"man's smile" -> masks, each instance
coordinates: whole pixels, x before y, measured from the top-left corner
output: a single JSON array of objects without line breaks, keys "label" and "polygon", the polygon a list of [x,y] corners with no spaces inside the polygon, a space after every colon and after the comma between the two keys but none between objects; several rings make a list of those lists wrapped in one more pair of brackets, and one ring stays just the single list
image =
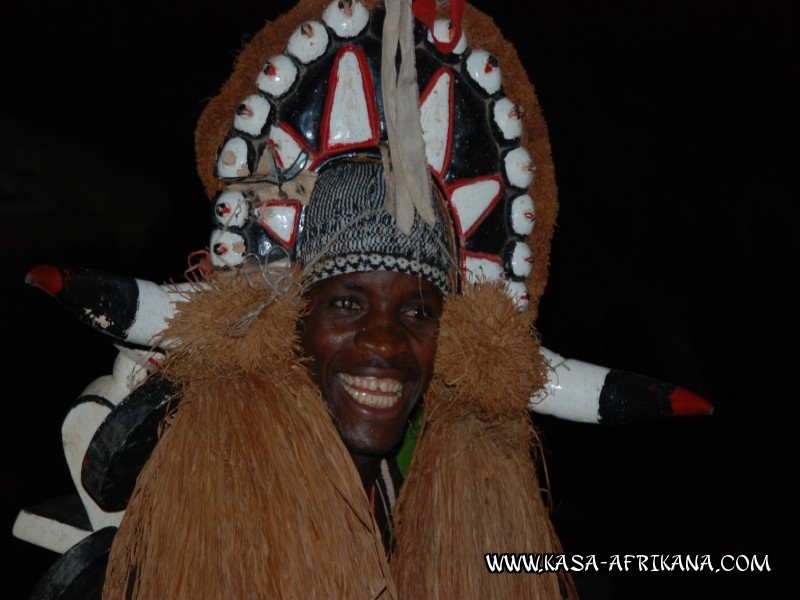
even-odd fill
[{"label": "man's smile", "polygon": [[403,385],[400,381],[388,378],[364,377],[339,372],[338,378],[345,391],[359,404],[377,408],[391,408],[398,402],[402,393]]}]

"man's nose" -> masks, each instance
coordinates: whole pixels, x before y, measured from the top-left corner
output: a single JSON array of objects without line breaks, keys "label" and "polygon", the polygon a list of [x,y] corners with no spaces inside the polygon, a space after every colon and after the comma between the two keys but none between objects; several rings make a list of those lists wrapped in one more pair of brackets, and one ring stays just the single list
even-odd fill
[{"label": "man's nose", "polygon": [[409,346],[408,336],[403,325],[398,318],[388,315],[372,315],[363,321],[359,330],[356,335],[355,342],[357,346],[385,358],[396,356],[406,350]]}]

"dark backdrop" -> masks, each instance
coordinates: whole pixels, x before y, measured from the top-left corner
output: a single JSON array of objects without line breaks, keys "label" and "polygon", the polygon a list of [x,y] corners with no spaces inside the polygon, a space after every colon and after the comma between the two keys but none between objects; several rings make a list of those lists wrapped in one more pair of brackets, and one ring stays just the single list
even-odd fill
[{"label": "dark backdrop", "polygon": [[[604,573],[579,576],[584,598],[765,598],[788,563],[782,549],[792,545],[790,434],[796,400],[793,281],[797,272],[798,200],[794,183],[797,155],[797,8],[788,0],[634,2],[565,0],[512,3],[481,1],[473,4],[492,14],[527,66],[548,122],[560,193],[560,214],[552,249],[552,266],[538,324],[545,345],[567,357],[650,375],[694,389],[714,402],[716,415],[611,428],[538,418],[546,447],[556,522],[568,551],[595,554],[769,555],[772,574]],[[203,106],[225,80],[243,39],[292,3],[239,0],[227,3],[184,2],[93,5],[21,3],[0,24],[0,168],[4,365],[2,500],[3,598],[24,598],[56,556],[10,536],[18,509],[72,490],[59,440],[61,419],[86,384],[110,371],[115,352],[109,340],[67,316],[53,300],[23,284],[24,271],[37,263],[74,264],[161,282],[182,276],[188,253],[205,246],[210,229],[208,205],[194,170],[193,127]]]}]

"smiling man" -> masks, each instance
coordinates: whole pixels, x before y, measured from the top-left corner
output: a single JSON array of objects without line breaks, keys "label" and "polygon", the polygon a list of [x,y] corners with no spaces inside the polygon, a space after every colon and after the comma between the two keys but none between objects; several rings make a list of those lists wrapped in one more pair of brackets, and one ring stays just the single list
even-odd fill
[{"label": "smiling man", "polygon": [[[409,235],[399,230],[394,217],[386,211],[387,187],[381,162],[345,160],[321,169],[308,207],[301,254],[312,284],[307,294],[309,309],[302,321],[302,343],[310,371],[321,392],[336,427],[357,468],[380,529],[387,552],[391,553],[392,537],[391,515],[402,478],[393,457],[403,438],[410,415],[421,400],[433,375],[438,329],[445,294],[449,291],[453,277],[450,234],[440,211],[434,225],[427,225],[417,213]],[[438,195],[431,191],[432,202],[438,206]]]}]

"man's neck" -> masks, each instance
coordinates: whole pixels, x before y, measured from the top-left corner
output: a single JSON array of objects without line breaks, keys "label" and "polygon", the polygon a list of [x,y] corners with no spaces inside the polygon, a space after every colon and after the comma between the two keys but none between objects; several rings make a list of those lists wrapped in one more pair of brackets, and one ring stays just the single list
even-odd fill
[{"label": "man's neck", "polygon": [[351,457],[361,478],[363,488],[369,498],[371,489],[379,473],[381,457],[359,455],[351,453]]}]

